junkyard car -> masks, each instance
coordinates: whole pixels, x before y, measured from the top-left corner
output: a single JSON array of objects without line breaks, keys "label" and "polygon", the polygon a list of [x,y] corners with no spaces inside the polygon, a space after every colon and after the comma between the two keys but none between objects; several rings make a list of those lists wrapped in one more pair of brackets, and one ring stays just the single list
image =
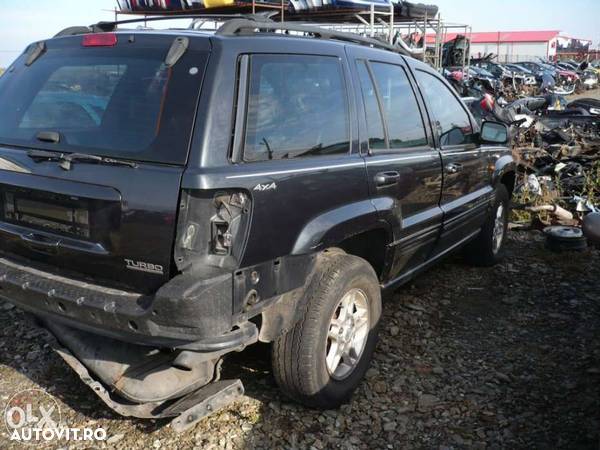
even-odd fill
[{"label": "junkyard car", "polygon": [[583,85],[586,89],[592,89],[597,88],[600,80],[599,75],[596,71],[592,70],[586,70],[582,73],[581,77]]},{"label": "junkyard car", "polygon": [[574,72],[564,70],[543,62],[537,62],[528,61],[524,62],[519,62],[519,65],[524,67],[536,74],[536,80],[541,81],[542,87],[548,83],[544,80],[550,76],[554,81],[550,90],[555,93],[562,95],[568,95],[573,93],[580,81],[578,75]]},{"label": "junkyard car", "polygon": [[556,77],[556,70],[552,70],[548,68],[537,62],[526,61],[524,62],[519,62],[519,66],[521,66],[529,70],[536,75],[536,80],[541,81],[544,74],[548,74],[552,76],[552,77]]},{"label": "junkyard car", "polygon": [[[515,95],[530,94],[532,90],[538,83],[534,74],[528,72],[523,68],[518,68],[509,64],[502,64],[490,61],[492,55],[488,55],[487,58],[471,59],[471,68],[475,68],[486,71],[496,78],[504,91],[509,92],[513,92]],[[500,92],[499,89],[496,94]]]},{"label": "junkyard car", "polygon": [[273,372],[280,387],[292,398],[314,407],[333,408],[348,400],[368,368],[376,343],[381,311],[381,293],[395,289],[450,252],[462,249],[470,262],[488,266],[501,259],[515,174],[505,125],[490,121],[479,126],[448,83],[429,67],[370,39],[312,30],[308,34],[324,39],[259,32],[281,29],[302,32],[306,27],[234,18],[214,34],[192,31],[120,30],[113,24],[67,30],[56,38],[32,44],[0,80],[0,190],[3,208],[0,224],[0,296],[29,311],[57,338],[56,349],[108,405],[121,414],[142,417],[173,417],[179,431],[244,392],[240,380],[219,380],[224,356],[258,341],[272,343]]},{"label": "junkyard car", "polygon": [[517,64],[505,64],[504,67],[511,71],[515,75],[523,80],[523,84],[529,86],[533,86],[537,84],[536,78],[534,73],[524,67],[520,66]]}]

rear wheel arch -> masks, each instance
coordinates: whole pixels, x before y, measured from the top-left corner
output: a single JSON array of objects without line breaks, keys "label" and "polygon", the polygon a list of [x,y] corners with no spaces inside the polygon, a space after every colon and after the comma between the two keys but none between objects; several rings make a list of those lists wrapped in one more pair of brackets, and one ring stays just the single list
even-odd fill
[{"label": "rear wheel arch", "polygon": [[292,292],[282,295],[280,299],[261,314],[259,340],[263,342],[271,342],[291,329],[301,318],[305,307],[306,291],[313,277],[318,276],[325,268],[332,255],[348,255],[355,256],[364,260],[370,265],[380,282],[384,276],[386,267],[386,261],[388,245],[391,241],[390,230],[382,226],[376,228],[368,229],[345,238],[338,243],[334,244],[318,253],[312,273],[308,277],[304,287]]},{"label": "rear wheel arch", "polygon": [[307,222],[297,237],[291,251],[292,255],[311,253],[334,247],[338,247],[340,243],[351,237],[374,228],[385,228],[387,223],[381,221],[377,210],[370,199],[365,199],[326,211]]},{"label": "rear wheel arch", "polygon": [[379,280],[383,278],[386,266],[386,260],[388,245],[391,241],[391,237],[388,230],[382,227],[364,231],[348,237],[339,243],[337,247],[345,252],[345,253],[359,257],[367,261],[371,266],[377,275]]}]

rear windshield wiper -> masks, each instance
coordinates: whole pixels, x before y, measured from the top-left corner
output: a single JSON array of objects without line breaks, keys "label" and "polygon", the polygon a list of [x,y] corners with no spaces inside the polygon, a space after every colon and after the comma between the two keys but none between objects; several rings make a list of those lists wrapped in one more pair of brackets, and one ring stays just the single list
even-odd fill
[{"label": "rear windshield wiper", "polygon": [[60,167],[65,170],[70,170],[73,162],[88,162],[101,164],[126,166],[136,168],[137,164],[131,161],[127,161],[104,157],[95,155],[79,153],[71,153],[63,156],[60,160]]},{"label": "rear windshield wiper", "polygon": [[65,170],[71,170],[73,162],[93,163],[111,165],[120,165],[135,168],[137,167],[137,163],[130,161],[121,160],[89,154],[79,153],[72,153],[68,154],[39,150],[32,150],[28,152],[28,156],[37,162],[54,160],[60,162],[60,167]]}]

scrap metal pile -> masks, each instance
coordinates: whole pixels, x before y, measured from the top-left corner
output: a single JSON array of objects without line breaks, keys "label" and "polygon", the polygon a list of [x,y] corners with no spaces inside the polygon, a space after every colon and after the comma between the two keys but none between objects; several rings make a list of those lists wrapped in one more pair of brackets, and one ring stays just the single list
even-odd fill
[{"label": "scrap metal pile", "polygon": [[532,97],[522,97],[508,102],[502,95],[495,96],[486,91],[482,96],[464,99],[478,120],[492,120],[502,122],[509,126],[515,159],[519,166],[514,201],[514,221],[518,226],[544,229],[547,233],[558,233],[558,238],[571,245],[575,242],[586,242],[581,228],[591,233],[598,233],[600,213],[600,100],[593,98],[581,98],[569,102],[562,96],[549,92],[544,95]]},{"label": "scrap metal pile", "polygon": [[552,93],[560,95],[569,95],[598,87],[600,82],[600,65],[572,61],[554,62],[542,60],[524,61],[517,63],[502,63],[494,62],[495,55],[489,54],[481,58],[471,59],[469,67],[462,67],[463,63],[469,61],[462,56],[469,53],[469,40],[463,36],[459,36],[443,45],[443,57],[444,75],[460,94],[464,96],[478,95],[481,91],[489,93],[495,97],[501,97],[508,101],[527,96],[533,96],[545,93]]},{"label": "scrap metal pile", "polygon": [[493,54],[469,60],[470,44],[468,37],[459,35],[444,44],[442,53],[443,75],[467,103],[478,120],[493,120],[503,122],[510,128],[514,155],[518,165],[518,176],[515,194],[513,220],[518,226],[544,229],[548,236],[548,242],[555,238],[556,247],[585,246],[584,231],[600,240],[600,95],[568,101],[565,96],[598,89],[600,78],[600,60],[579,62],[574,60],[550,61],[540,59],[515,63],[499,63]]}]

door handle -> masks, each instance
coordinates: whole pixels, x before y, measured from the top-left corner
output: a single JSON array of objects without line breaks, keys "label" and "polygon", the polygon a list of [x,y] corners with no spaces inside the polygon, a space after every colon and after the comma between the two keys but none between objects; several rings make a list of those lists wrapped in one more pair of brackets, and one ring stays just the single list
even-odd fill
[{"label": "door handle", "polygon": [[400,176],[399,172],[395,171],[387,171],[385,172],[380,172],[375,175],[375,186],[380,187],[390,186],[398,183]]},{"label": "door handle", "polygon": [[446,172],[450,174],[455,174],[461,171],[462,171],[463,167],[462,164],[456,163],[449,163],[451,164],[447,164],[445,167]]}]

